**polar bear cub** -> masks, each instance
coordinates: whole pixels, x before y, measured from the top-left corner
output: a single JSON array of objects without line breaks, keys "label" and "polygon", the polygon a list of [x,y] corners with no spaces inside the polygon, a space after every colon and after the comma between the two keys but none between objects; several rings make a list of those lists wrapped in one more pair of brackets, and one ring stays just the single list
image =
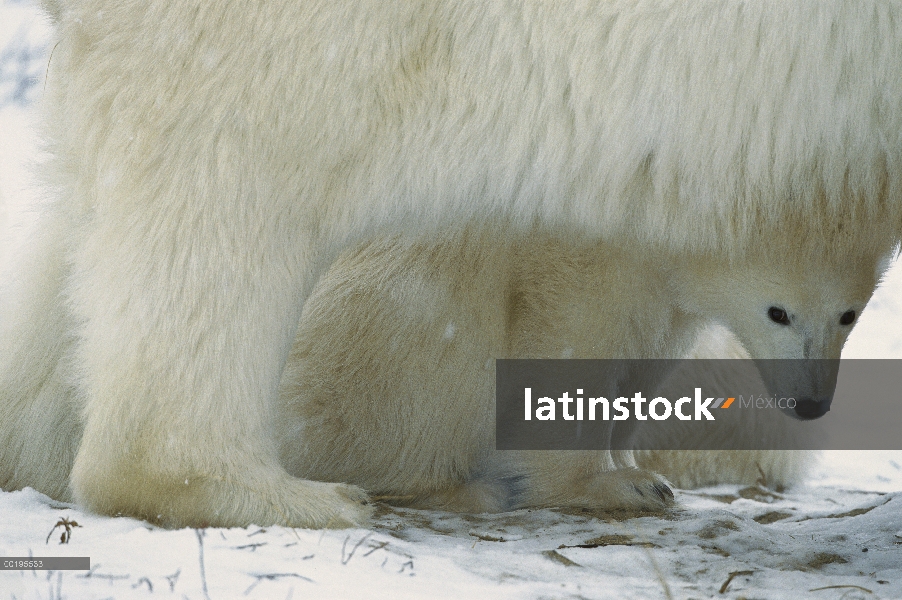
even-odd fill
[{"label": "polar bear cub", "polygon": [[[493,511],[516,507],[560,505],[607,509],[659,509],[671,503],[672,495],[655,471],[682,485],[735,481],[755,482],[761,469],[769,484],[785,486],[800,478],[809,456],[802,452],[745,451],[717,452],[639,451],[640,471],[632,452],[494,451],[494,358],[615,358],[748,357],[743,347],[764,358],[837,357],[851,326],[842,315],[863,310],[884,266],[880,256],[845,258],[834,264],[770,249],[743,260],[669,258],[603,243],[579,243],[537,233],[513,242],[498,227],[482,232],[468,232],[438,245],[386,239],[342,255],[308,301],[282,382],[277,437],[283,463],[292,474],[310,479],[352,482],[378,495],[406,499],[411,505],[471,511]],[[806,435],[799,422],[780,415],[775,424],[783,435]],[[707,389],[717,389],[718,381],[703,373],[693,375]],[[787,311],[789,324],[774,322],[772,307]],[[768,390],[759,378],[749,377],[744,389]],[[745,421],[734,426],[737,437],[753,425]],[[646,383],[651,390],[665,383],[663,379]]]}]

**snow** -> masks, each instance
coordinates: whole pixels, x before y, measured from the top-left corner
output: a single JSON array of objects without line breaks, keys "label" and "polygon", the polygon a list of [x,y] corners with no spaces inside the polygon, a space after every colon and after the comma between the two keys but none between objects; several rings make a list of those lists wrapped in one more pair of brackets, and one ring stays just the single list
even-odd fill
[{"label": "snow", "polygon": [[[695,598],[714,597],[735,572],[722,598],[902,598],[902,493],[866,491],[858,483],[855,460],[843,466],[823,465],[814,478],[831,476],[830,487],[817,482],[781,495],[759,487],[728,486],[677,492],[680,508],[665,516],[634,517],[551,510],[524,510],[496,515],[470,515],[381,507],[370,528],[338,531],[293,530],[281,527],[166,531],[132,519],[99,517],[51,500],[31,490],[0,494],[0,556],[91,556],[91,572],[0,571],[0,598],[146,598],[156,596],[182,598],[354,598]],[[902,490],[898,453],[869,453],[869,461],[884,474],[886,486]],[[52,529],[62,516],[77,522],[68,545],[57,541],[63,529]]]},{"label": "snow", "polygon": [[[261,598],[708,598],[902,598],[902,451],[880,452],[825,452],[805,485],[781,494],[759,487],[730,486],[675,492],[680,508],[667,515],[605,515],[579,511],[527,510],[495,515],[469,515],[399,509],[380,505],[370,528],[332,531],[295,530],[282,527],[167,531],[133,519],[97,516],[29,490],[0,493],[0,556],[90,556],[92,571],[0,571],[0,599]],[[0,200],[0,259],[13,238],[27,238],[28,207],[36,198],[27,166],[38,157],[34,120],[48,53],[49,25],[30,2],[5,0],[0,1]],[[902,264],[896,264],[861,318],[845,349],[844,357],[902,358]],[[53,527],[63,518],[77,522],[66,545],[59,543],[63,528]]]}]

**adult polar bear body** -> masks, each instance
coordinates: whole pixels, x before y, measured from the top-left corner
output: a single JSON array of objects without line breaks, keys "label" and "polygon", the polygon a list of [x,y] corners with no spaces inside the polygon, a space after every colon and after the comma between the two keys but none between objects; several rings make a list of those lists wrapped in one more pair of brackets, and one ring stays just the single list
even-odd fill
[{"label": "adult polar bear body", "polygon": [[[26,278],[7,284],[2,360],[3,410],[17,416],[3,432],[13,474],[40,471],[39,460],[57,446],[72,454],[71,432],[80,439],[69,484],[76,499],[94,510],[143,516],[173,525],[271,523],[317,526],[360,522],[368,512],[357,487],[295,480],[279,463],[271,429],[272,409],[303,302],[321,273],[342,248],[383,232],[441,236],[448,230],[497,218],[516,229],[539,224],[671,253],[738,255],[764,240],[787,238],[810,254],[872,256],[893,247],[902,225],[901,5],[896,0],[763,2],[626,1],[544,2],[274,2],[248,7],[228,2],[47,1],[59,31],[47,80],[48,181],[57,188],[26,264]],[[73,402],[82,418],[70,424],[57,407]],[[34,475],[59,488],[62,470]],[[58,425],[32,425],[47,409]],[[23,439],[12,427],[43,433]]]}]

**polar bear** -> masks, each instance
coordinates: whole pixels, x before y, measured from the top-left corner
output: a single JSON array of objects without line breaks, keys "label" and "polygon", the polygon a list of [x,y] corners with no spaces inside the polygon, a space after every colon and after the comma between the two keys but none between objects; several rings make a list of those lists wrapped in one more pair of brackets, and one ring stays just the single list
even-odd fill
[{"label": "polar bear", "polygon": [[[644,255],[634,249],[534,233],[509,244],[503,228],[494,227],[436,243],[383,239],[341,256],[308,300],[282,380],[276,437],[283,465],[296,476],[319,480],[352,482],[380,496],[406,500],[412,506],[488,512],[531,506],[577,506],[599,509],[659,510],[672,502],[672,494],[654,472],[683,487],[726,482],[754,483],[762,475],[771,486],[784,487],[798,480],[812,457],[803,451],[639,451],[495,451],[495,358],[725,358],[762,357],[837,357],[853,323],[848,313],[860,314],[888,263],[883,256],[845,257],[833,264],[817,256],[802,256],[778,244],[741,261]],[[728,383],[684,364],[668,377],[692,382],[715,395]],[[761,424],[772,437],[817,435],[798,421],[780,415]],[[768,387],[752,372],[728,384],[767,393]],[[757,423],[745,416],[726,434],[739,437],[754,431]],[[664,375],[647,384],[652,391],[672,385]],[[667,436],[690,435],[678,420]],[[774,306],[788,313],[788,323],[775,322]],[[635,437],[663,434],[658,425],[643,432],[641,426]]]},{"label": "polar bear", "polygon": [[[51,0],[46,4],[58,28],[45,92],[48,200],[27,255],[13,259],[21,274],[3,283],[0,361],[3,486],[28,485],[28,473],[97,512],[141,516],[170,526],[270,524],[340,526],[364,522],[370,511],[358,486],[298,479],[281,465],[273,430],[282,372],[306,298],[339,252],[376,237],[399,235],[444,239],[469,226],[497,221],[522,234],[536,226],[687,260],[732,259],[791,237],[795,249],[833,263],[887,252],[902,236],[901,7],[894,0],[763,2],[667,0],[474,2],[470,0],[270,2],[248,7],[221,1]],[[77,419],[60,418],[70,406]]]}]

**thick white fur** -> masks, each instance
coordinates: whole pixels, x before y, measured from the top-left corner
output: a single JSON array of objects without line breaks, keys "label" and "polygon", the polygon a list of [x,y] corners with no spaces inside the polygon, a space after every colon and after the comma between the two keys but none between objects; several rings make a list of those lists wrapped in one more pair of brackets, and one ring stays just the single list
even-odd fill
[{"label": "thick white fur", "polygon": [[[253,7],[222,1],[54,0],[48,3],[59,30],[47,80],[47,180],[53,192],[19,282],[4,284],[0,377],[3,486],[39,483],[50,491],[62,489],[62,472],[49,457],[72,455],[75,445],[67,432],[82,432],[68,484],[74,499],[99,512],[137,515],[172,525],[274,523],[314,526],[357,524],[369,513],[358,487],[295,479],[279,463],[273,420],[281,377],[305,298],[339,251],[378,234],[413,233],[437,240],[465,226],[497,219],[521,234],[536,225],[641,248],[641,255],[694,253],[741,260],[750,249],[779,241],[800,255],[873,256],[893,247],[902,230],[902,55],[902,8],[896,0],[705,1],[637,0],[478,2],[467,0],[265,2]],[[78,421],[51,426],[35,424],[47,401],[50,415],[70,401]]]},{"label": "thick white fur", "polygon": [[[683,489],[726,483],[752,484],[763,483],[778,490],[797,484],[805,478],[816,456],[816,452],[803,450],[781,451],[755,449],[751,450],[707,450],[691,451],[669,450],[635,450],[634,455],[638,467],[661,474],[672,484]],[[821,432],[817,422],[800,422],[779,414],[756,411],[727,411],[717,414],[720,434],[729,436],[735,447],[754,446],[770,439],[778,441],[793,440],[803,447],[806,441],[814,441]],[[685,363],[661,385],[661,393],[666,395],[671,386],[686,388],[699,382],[718,396],[731,395],[738,385],[744,394],[769,396],[765,383],[753,372],[731,375],[729,383],[691,363]],[[720,324],[713,323],[700,331],[695,345],[685,358],[693,359],[746,359],[750,356],[731,332]],[[635,435],[636,446],[643,448],[668,445],[679,446],[689,438],[696,444],[707,440],[716,444],[723,441],[699,436],[699,431],[678,421],[667,422],[668,430],[643,428],[641,423]],[[742,367],[749,367],[749,363],[742,363]]]},{"label": "thick white fur", "polygon": [[[692,263],[599,243],[581,244],[537,234],[514,241],[500,227],[431,244],[385,239],[341,256],[308,301],[283,378],[277,436],[283,463],[291,473],[307,478],[352,482],[380,495],[407,499],[412,505],[488,511],[519,506],[563,505],[602,508],[655,509],[670,503],[653,471],[684,487],[726,482],[753,483],[763,475],[769,485],[786,486],[800,479],[811,457],[806,452],[722,451],[560,452],[494,452],[494,358],[748,358],[746,347],[756,348],[758,357],[793,356],[794,347],[779,337],[784,327],[767,319],[769,305],[789,306],[797,327],[826,334],[810,339],[812,356],[837,356],[851,327],[840,327],[838,317],[849,307],[860,312],[877,283],[881,256],[846,264],[819,260],[808,263],[786,254],[779,260],[757,257],[748,263],[702,258]],[[763,429],[775,438],[812,435],[812,427],[781,415],[757,424],[746,412],[727,435],[759,440]],[[665,379],[647,381],[650,390],[690,382],[716,395],[727,383],[687,365]],[[755,372],[742,378],[741,391],[767,394],[767,389]],[[674,439],[694,433],[677,422],[666,435]],[[637,439],[662,435],[660,426],[648,432],[639,427]],[[714,292],[700,294],[699,284]]]}]

